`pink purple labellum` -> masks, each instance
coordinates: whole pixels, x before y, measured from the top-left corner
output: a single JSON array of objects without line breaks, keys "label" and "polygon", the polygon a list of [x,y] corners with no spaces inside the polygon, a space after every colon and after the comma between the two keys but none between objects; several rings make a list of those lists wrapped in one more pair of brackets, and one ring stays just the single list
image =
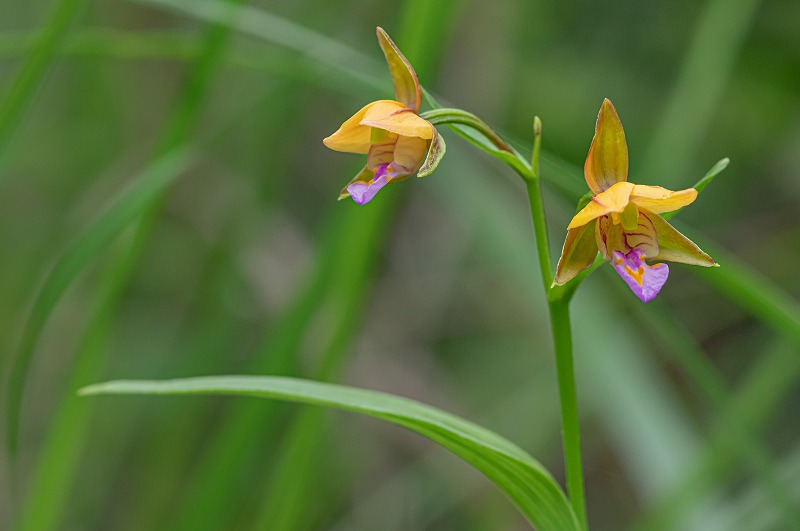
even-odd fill
[{"label": "pink purple labellum", "polygon": [[650,301],[658,294],[668,278],[669,269],[666,264],[661,263],[650,266],[644,262],[645,254],[637,249],[632,249],[626,254],[616,250],[612,252],[612,265],[638,298],[644,302]]},{"label": "pink purple labellum", "polygon": [[356,181],[347,186],[347,190],[351,197],[357,204],[362,205],[372,200],[379,191],[389,182],[389,178],[387,174],[387,169],[390,163],[385,163],[377,166],[375,170],[375,177],[368,183]]}]

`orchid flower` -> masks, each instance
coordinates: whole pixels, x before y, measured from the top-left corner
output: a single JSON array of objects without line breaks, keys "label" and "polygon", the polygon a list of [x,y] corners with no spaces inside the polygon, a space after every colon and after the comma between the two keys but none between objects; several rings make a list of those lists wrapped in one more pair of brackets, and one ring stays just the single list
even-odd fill
[{"label": "orchid flower", "polygon": [[651,300],[658,294],[667,279],[669,271],[667,264],[659,263],[650,266],[645,260],[664,260],[708,267],[718,265],[695,244],[669,224],[660,214],[674,211],[692,203],[698,195],[694,187],[676,192],[657,186],[638,185],[627,182],[628,166],[628,153],[622,124],[612,103],[605,98],[599,113],[594,137],[584,167],[585,180],[594,195],[585,207],[576,214],[567,227],[568,231],[554,280],[554,285],[562,285],[592,265],[598,250],[643,302]]},{"label": "orchid flower", "polygon": [[324,144],[333,150],[367,155],[367,164],[348,184],[340,193],[339,200],[351,196],[358,205],[368,203],[388,182],[401,181],[417,171],[420,178],[432,172],[444,154],[445,144],[433,125],[418,115],[421,102],[421,88],[415,71],[383,29],[378,27],[376,31],[379,44],[385,55],[393,81],[396,100],[381,100],[370,103],[359,110],[334,133],[323,140]]}]

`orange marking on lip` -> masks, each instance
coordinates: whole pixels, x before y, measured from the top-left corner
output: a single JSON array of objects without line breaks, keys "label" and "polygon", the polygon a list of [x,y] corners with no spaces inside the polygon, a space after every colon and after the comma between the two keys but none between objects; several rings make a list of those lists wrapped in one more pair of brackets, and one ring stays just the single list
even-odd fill
[{"label": "orange marking on lip", "polygon": [[635,272],[627,265],[625,267],[626,272],[634,279],[639,286],[642,286],[643,284],[644,269],[641,265]]}]

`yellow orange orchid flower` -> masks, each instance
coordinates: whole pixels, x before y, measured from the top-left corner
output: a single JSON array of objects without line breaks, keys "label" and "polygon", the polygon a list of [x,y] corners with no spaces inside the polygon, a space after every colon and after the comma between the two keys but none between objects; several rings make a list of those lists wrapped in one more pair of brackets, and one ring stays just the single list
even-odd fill
[{"label": "yellow orange orchid flower", "polygon": [[383,29],[379,27],[376,31],[380,46],[386,58],[393,81],[396,100],[381,100],[370,103],[359,110],[334,133],[323,140],[324,144],[333,150],[367,155],[367,164],[348,184],[340,193],[339,200],[351,196],[358,205],[368,202],[388,183],[401,180],[416,172],[420,177],[431,173],[444,153],[444,143],[432,124],[418,115],[421,102],[421,88],[417,77],[412,67]]},{"label": "yellow orange orchid flower", "polygon": [[660,214],[677,210],[692,203],[698,195],[694,188],[677,191],[671,191],[658,186],[637,185],[627,182],[628,166],[628,153],[622,124],[612,103],[605,98],[599,113],[594,137],[584,167],[585,180],[594,195],[586,206],[571,219],[554,280],[554,285],[562,285],[592,265],[598,250],[642,301],[646,302],[654,298],[667,280],[669,269],[664,263],[649,265],[644,260],[664,260],[708,267],[718,265],[695,244],[669,224]]}]

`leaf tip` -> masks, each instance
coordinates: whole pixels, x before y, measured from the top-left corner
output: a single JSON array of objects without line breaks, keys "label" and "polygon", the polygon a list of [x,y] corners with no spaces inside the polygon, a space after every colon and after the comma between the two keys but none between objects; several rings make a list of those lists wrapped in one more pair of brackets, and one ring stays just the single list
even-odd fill
[{"label": "leaf tip", "polygon": [[100,386],[96,384],[90,385],[80,388],[75,392],[79,396],[86,396],[98,394],[100,393]]}]

